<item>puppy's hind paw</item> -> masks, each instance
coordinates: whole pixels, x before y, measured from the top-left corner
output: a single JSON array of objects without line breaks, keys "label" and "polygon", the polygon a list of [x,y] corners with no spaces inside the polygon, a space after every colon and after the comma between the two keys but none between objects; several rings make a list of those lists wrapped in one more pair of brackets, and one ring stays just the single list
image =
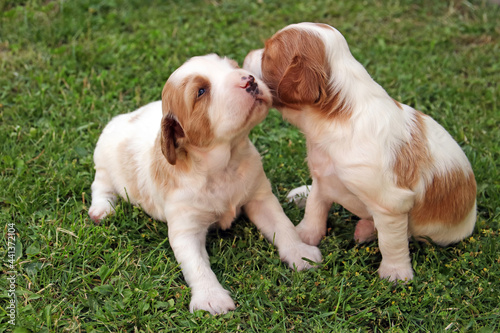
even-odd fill
[{"label": "puppy's hind paw", "polygon": [[376,239],[377,235],[376,230],[374,226],[374,222],[370,220],[366,220],[362,219],[363,220],[359,220],[356,226],[354,234],[354,238],[357,243],[364,243],[372,241]]}]

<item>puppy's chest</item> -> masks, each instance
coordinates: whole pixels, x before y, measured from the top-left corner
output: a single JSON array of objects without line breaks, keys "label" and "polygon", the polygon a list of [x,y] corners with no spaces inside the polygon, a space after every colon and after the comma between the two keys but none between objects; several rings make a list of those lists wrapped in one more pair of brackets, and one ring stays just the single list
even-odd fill
[{"label": "puppy's chest", "polygon": [[327,152],[326,152],[317,145],[308,143],[308,154],[307,158],[309,167],[312,175],[318,178],[333,176],[336,172],[335,164]]},{"label": "puppy's chest", "polygon": [[206,182],[199,192],[199,199],[208,211],[210,218],[213,222],[218,221],[221,227],[225,229],[229,227],[231,223],[239,214],[242,206],[247,202],[250,195],[253,191],[253,185],[257,176],[254,171],[243,164],[244,165],[231,165],[224,170],[207,177]]},{"label": "puppy's chest", "polygon": [[232,166],[234,167],[229,167],[225,170],[209,176],[206,181],[203,191],[204,195],[209,198],[212,198],[214,202],[219,202],[224,206],[228,201],[237,204],[244,200],[250,178],[249,170],[244,170],[244,167]]}]

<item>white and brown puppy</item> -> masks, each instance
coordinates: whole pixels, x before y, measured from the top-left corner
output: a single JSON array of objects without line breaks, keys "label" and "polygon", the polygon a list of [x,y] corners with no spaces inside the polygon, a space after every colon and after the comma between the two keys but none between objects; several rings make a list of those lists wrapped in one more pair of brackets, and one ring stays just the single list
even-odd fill
[{"label": "white and brown puppy", "polygon": [[117,196],[128,199],[132,203],[140,206],[153,218],[167,222],[170,243],[187,283],[192,289],[191,311],[201,309],[214,313],[224,313],[236,307],[228,292],[223,288],[210,268],[208,256],[205,246],[207,230],[216,223],[223,229],[229,228],[242,209],[268,240],[274,241],[282,260],[299,270],[311,267],[303,257],[316,262],[322,261],[319,248],[303,243],[293,225],[284,213],[265,175],[259,154],[248,138],[249,131],[266,117],[272,98],[267,86],[244,70],[240,69],[234,61],[212,54],[192,58],[175,71],[169,78],[164,87],[161,101],[151,103],[133,112],[115,117],[105,128],[97,144],[94,155],[96,173],[92,188],[92,204],[89,211],[90,216],[96,223],[111,213]]},{"label": "white and brown puppy", "polygon": [[[412,279],[413,272],[410,260],[408,242],[409,236],[430,238],[436,243],[444,246],[462,239],[472,233],[476,218],[476,183],[470,163],[459,146],[444,128],[427,115],[392,99],[383,88],[372,79],[365,69],[351,54],[346,41],[339,31],[325,24],[301,23],[288,26],[278,32],[267,41],[263,50],[252,51],[245,60],[244,68],[260,74],[273,93],[273,103],[290,122],[301,129],[307,140],[308,163],[313,180],[307,200],[304,219],[297,227],[302,240],[311,245],[317,245],[326,232],[326,223],[328,212],[333,202],[337,202],[362,219],[356,225],[355,238],[361,242],[374,239],[376,230],[382,258],[378,275],[391,281]],[[309,190],[304,186],[293,191],[289,196],[297,202]]]}]

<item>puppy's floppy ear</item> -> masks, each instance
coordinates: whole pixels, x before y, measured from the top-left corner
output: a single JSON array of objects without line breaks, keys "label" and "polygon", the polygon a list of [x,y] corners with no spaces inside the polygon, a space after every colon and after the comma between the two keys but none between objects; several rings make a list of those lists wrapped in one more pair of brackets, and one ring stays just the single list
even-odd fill
[{"label": "puppy's floppy ear", "polygon": [[162,119],[161,126],[161,149],[163,154],[171,165],[175,165],[177,160],[176,148],[178,148],[178,139],[185,137],[184,131],[175,116],[168,112]]},{"label": "puppy's floppy ear", "polygon": [[313,104],[319,101],[321,97],[325,94],[327,83],[327,75],[323,66],[316,61],[307,58],[301,55],[295,55],[287,69],[285,71],[277,87],[277,95],[281,102],[293,104]]}]

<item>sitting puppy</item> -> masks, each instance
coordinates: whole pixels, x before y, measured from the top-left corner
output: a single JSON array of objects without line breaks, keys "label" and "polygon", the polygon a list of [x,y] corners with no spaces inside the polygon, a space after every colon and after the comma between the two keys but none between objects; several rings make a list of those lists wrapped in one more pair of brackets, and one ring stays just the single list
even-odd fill
[{"label": "sitting puppy", "polygon": [[317,245],[326,233],[327,214],[333,202],[337,202],[360,218],[354,236],[360,242],[374,239],[377,231],[382,260],[378,275],[391,281],[412,279],[413,273],[409,254],[408,237],[429,237],[436,243],[443,246],[461,240],[472,233],[476,217],[476,183],[470,163],[459,146],[443,128],[427,115],[392,99],[369,75],[362,65],[354,59],[343,36],[335,29],[325,24],[301,23],[288,26],[278,32],[267,41],[263,50],[251,51],[245,60],[244,68],[262,75],[263,80],[273,92],[273,105],[279,109],[285,118],[304,132],[307,141],[308,163],[313,180],[309,195],[306,186],[292,191],[291,196],[296,202],[308,194],[304,219],[297,227],[302,240],[311,245]]},{"label": "sitting puppy", "polygon": [[303,257],[316,262],[322,261],[319,248],[303,243],[293,225],[284,213],[265,175],[259,154],[248,138],[249,131],[266,117],[272,99],[267,86],[247,72],[239,68],[234,61],[212,54],[192,58],[174,72],[164,86],[161,101],[151,103],[131,113],[117,116],[105,128],[97,144],[94,155],[96,173],[92,188],[92,204],[88,214],[97,223],[113,211],[112,206],[118,195],[141,207],[152,217],[168,223],[169,241],[188,285],[192,288],[190,311],[201,309],[214,313],[224,313],[236,307],[228,292],[223,288],[210,268],[205,242],[208,228],[217,223],[223,229],[229,228],[242,209],[268,240],[274,241],[279,250],[281,259],[298,270],[311,267]]}]

